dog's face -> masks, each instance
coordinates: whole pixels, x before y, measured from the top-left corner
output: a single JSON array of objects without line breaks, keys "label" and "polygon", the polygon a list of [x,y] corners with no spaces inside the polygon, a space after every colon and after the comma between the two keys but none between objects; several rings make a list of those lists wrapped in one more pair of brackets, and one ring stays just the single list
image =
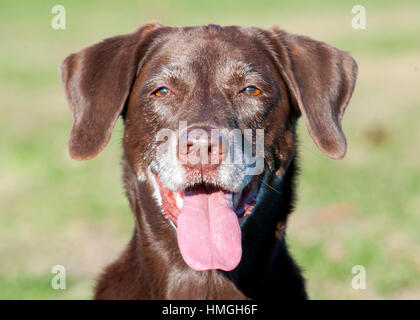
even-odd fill
[{"label": "dog's face", "polygon": [[[151,48],[149,55],[141,65],[128,102],[124,144],[126,157],[139,176],[147,174],[149,168],[157,178],[161,186],[173,192],[181,193],[189,187],[204,183],[234,193],[239,193],[250,181],[253,175],[247,174],[253,166],[251,155],[239,146],[235,134],[249,129],[251,133],[258,129],[267,130],[267,154],[274,144],[283,143],[282,149],[290,157],[293,146],[284,143],[284,133],[289,130],[290,138],[294,123],[289,116],[291,112],[289,107],[287,90],[276,69],[273,59],[267,54],[262,54],[264,49],[254,38],[251,30],[242,31],[239,27],[225,28],[210,27],[186,30],[180,29],[161,36]],[[192,164],[194,155],[198,157],[196,165]],[[245,139],[245,146],[251,146],[252,142]],[[260,171],[255,170],[257,174],[263,171],[263,165]],[[181,142],[185,143],[183,152]],[[270,122],[277,125],[268,126]]]},{"label": "dog's face", "polygon": [[74,124],[70,139],[70,153],[76,159],[88,159],[96,155],[106,145],[117,117],[123,113],[125,123],[124,142],[124,155],[140,181],[149,184],[165,215],[178,225],[178,243],[185,261],[196,270],[216,269],[232,270],[239,263],[241,256],[240,229],[238,221],[253,211],[264,176],[271,174],[281,178],[295,153],[295,124],[298,117],[303,115],[312,138],[322,151],[334,159],[345,155],[346,141],[340,125],[341,119],[354,87],[357,67],[350,55],[335,48],[308,38],[292,35],[276,29],[266,30],[251,28],[209,26],[190,28],[171,28],[150,23],[132,34],[112,38],[70,56],[62,64],[62,77],[74,117]]}]

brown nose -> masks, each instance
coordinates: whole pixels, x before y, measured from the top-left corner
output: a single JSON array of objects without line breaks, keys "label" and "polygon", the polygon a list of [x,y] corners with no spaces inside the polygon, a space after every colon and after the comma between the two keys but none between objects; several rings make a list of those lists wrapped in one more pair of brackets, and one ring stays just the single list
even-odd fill
[{"label": "brown nose", "polygon": [[178,158],[184,166],[192,168],[192,167],[205,166],[218,167],[228,153],[228,141],[218,129],[205,126],[207,127],[191,127],[180,133],[178,144]]}]

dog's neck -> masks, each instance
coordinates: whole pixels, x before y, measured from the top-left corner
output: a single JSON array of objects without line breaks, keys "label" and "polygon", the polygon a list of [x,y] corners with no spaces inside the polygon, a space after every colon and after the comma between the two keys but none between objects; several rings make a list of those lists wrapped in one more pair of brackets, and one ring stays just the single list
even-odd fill
[{"label": "dog's neck", "polygon": [[[136,220],[136,229],[130,247],[136,251],[135,255],[143,270],[148,269],[147,277],[154,277],[153,281],[166,281],[169,273],[177,272],[179,282],[185,281],[201,283],[205,282],[210,292],[212,283],[229,280],[236,285],[225,289],[231,297],[236,294],[238,298],[243,298],[242,293],[238,291],[236,287],[249,297],[255,297],[257,288],[261,281],[260,277],[266,273],[270,266],[275,247],[279,243],[284,243],[284,231],[288,215],[291,211],[294,195],[295,160],[292,160],[287,170],[281,178],[277,178],[274,174],[268,175],[262,186],[264,190],[252,214],[241,224],[243,253],[242,259],[237,268],[229,272],[224,272],[217,270],[197,272],[189,268],[183,260],[177,245],[176,231],[162,214],[158,203],[153,197],[153,191],[150,184],[146,181],[139,181],[136,175],[126,161],[124,161],[124,181],[126,193]],[[171,297],[171,291],[176,286],[168,284],[165,297]],[[179,287],[175,297],[180,298]],[[213,287],[221,289],[219,284]],[[214,294],[220,297],[220,292]],[[201,298],[211,298],[205,295]],[[201,293],[195,292],[196,295]]]}]

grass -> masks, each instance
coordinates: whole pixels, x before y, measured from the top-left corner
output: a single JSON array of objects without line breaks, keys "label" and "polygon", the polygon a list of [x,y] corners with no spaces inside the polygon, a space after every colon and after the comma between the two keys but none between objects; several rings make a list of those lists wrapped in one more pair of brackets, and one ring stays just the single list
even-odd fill
[{"label": "grass", "polygon": [[[0,59],[0,299],[86,299],[91,297],[93,283],[103,266],[115,258],[129,239],[133,225],[133,219],[123,192],[120,169],[122,126],[118,124],[109,145],[102,154],[88,162],[77,162],[69,158],[66,145],[71,124],[71,117],[59,82],[58,65],[66,55],[111,35],[129,32],[141,24],[154,19],[171,25],[190,25],[211,23],[268,26],[276,24],[289,31],[309,35],[350,51],[358,62],[360,72],[355,93],[343,119],[349,147],[347,157],[341,161],[330,160],[320,153],[309,138],[302,121],[299,126],[301,174],[299,178],[298,206],[289,223],[288,239],[293,255],[305,271],[310,297],[320,299],[420,299],[420,161],[420,126],[420,98],[418,94],[420,79],[420,41],[417,35],[420,26],[418,1],[358,1],[306,1],[302,2],[266,0],[262,1],[163,1],[147,3],[131,0],[121,5],[120,1],[62,1],[67,13],[67,30],[57,31],[50,28],[51,10],[56,1],[25,1],[2,1],[0,5],[0,35],[2,42]],[[355,4],[365,4],[367,12],[367,29],[359,32],[351,28],[351,7]],[[58,264],[65,266],[67,271],[67,290],[51,290],[51,267]],[[355,290],[351,288],[352,268],[355,264],[366,267],[367,290]]]}]

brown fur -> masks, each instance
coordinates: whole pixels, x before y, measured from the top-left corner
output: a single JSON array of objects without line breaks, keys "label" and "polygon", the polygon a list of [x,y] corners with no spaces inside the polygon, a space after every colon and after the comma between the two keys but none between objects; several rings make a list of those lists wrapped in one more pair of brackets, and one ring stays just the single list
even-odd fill
[{"label": "brown fur", "polygon": [[[289,255],[285,243],[285,228],[294,198],[294,185],[296,145],[295,121],[302,115],[313,140],[324,153],[333,158],[343,158],[346,150],[346,140],[341,128],[341,120],[354,88],[358,66],[348,53],[326,44],[306,37],[294,35],[275,28],[269,29],[210,26],[178,28],[166,27],[156,24],[149,24],[130,34],[107,39],[66,58],[61,67],[63,84],[73,114],[74,124],[70,135],[69,150],[73,158],[83,160],[92,158],[104,148],[120,113],[124,118],[124,180],[126,192],[136,221],[133,237],[124,252],[117,261],[106,269],[97,285],[95,297],[99,299],[235,299],[258,298],[306,298],[304,284],[300,272]],[[265,128],[265,157],[270,184],[276,192],[268,188],[242,230],[244,252],[240,265],[232,272],[210,271],[198,272],[189,268],[181,257],[172,228],[160,213],[160,209],[152,197],[152,188],[144,173],[155,155],[156,147],[154,137],[161,128],[175,129],[179,120],[188,120],[188,124],[228,128]],[[264,93],[260,98],[246,100],[235,95],[245,78],[259,85]],[[150,94],[164,78],[176,93],[174,98],[164,103],[151,99]]]}]

